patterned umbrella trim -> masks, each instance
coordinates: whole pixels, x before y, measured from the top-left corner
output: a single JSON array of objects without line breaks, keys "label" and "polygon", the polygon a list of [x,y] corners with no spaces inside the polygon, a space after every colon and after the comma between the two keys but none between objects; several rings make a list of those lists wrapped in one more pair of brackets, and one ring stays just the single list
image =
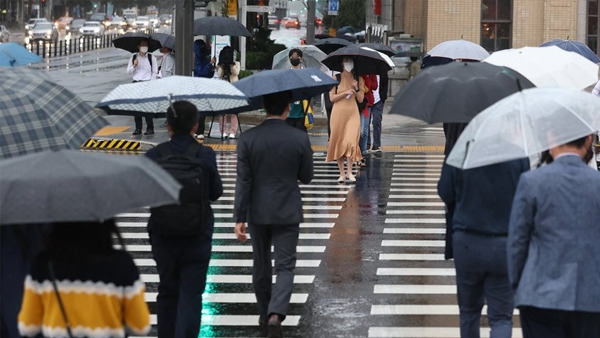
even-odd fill
[{"label": "patterned umbrella trim", "polygon": [[[189,100],[193,99],[197,100],[202,99],[228,99],[232,100],[243,101],[244,104],[240,104],[242,105],[247,104],[247,97],[238,95],[216,94],[192,94],[188,95],[173,95],[172,98],[173,101],[178,100]],[[109,101],[105,101],[98,103],[97,107],[102,107],[111,105],[124,104],[133,104],[138,103],[157,102],[164,100],[168,100],[168,97],[164,97],[144,98],[118,99],[114,99]]]}]

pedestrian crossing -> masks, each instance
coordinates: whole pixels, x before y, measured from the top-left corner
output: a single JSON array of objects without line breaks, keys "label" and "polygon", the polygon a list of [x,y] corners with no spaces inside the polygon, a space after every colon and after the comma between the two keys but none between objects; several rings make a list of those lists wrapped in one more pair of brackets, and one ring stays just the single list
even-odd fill
[{"label": "pedestrian crossing", "polygon": [[[376,273],[378,278],[373,288],[373,302],[369,311],[374,323],[394,323],[388,326],[380,325],[368,327],[368,337],[448,337],[460,337],[459,324],[459,311],[456,301],[455,270],[452,261],[444,260],[445,234],[445,218],[444,205],[438,197],[436,188],[443,161],[443,155],[414,153],[412,154],[395,154],[389,195]],[[483,313],[484,323],[481,332],[481,337],[489,337],[490,333],[485,316],[487,310],[484,306]],[[513,337],[521,337],[521,330],[516,327],[513,331]],[[514,318],[514,324],[518,323],[518,319]]]},{"label": "pedestrian crossing", "polygon": [[[224,195],[212,205],[215,216],[215,227],[213,239],[213,251],[208,272],[207,284],[203,300],[201,337],[230,337],[255,336],[258,331],[258,316],[251,282],[252,248],[250,243],[240,243],[234,236],[233,208],[236,174],[236,153],[217,153],[217,165],[223,181]],[[286,326],[297,326],[302,316],[305,304],[313,288],[316,272],[320,265],[333,227],[348,193],[353,186],[337,184],[338,171],[336,163],[325,163],[325,156],[314,156],[315,178],[310,184],[300,184],[303,203],[305,222],[301,224],[293,292],[288,315],[283,323]],[[128,250],[134,258],[146,287],[146,300],[151,311],[153,328],[149,336],[156,337],[156,301],[159,278],[152,255],[146,227],[150,214],[146,208],[141,210],[124,213],[117,216],[117,223]]]}]

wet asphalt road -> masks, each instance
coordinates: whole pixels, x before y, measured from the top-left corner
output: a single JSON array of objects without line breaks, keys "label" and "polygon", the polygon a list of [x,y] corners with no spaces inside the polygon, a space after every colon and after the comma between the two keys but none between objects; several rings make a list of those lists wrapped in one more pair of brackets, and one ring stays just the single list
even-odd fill
[{"label": "wet asphalt road", "polygon": [[[443,260],[444,209],[435,189],[441,166],[443,137],[440,126],[431,126],[394,116],[384,115],[383,152],[369,155],[366,166],[358,171],[356,184],[337,184],[337,164],[324,162],[324,155],[317,149],[315,155],[315,178],[311,184],[301,186],[306,221],[301,226],[295,284],[287,319],[284,323],[285,337],[458,337],[458,319],[452,262]],[[251,285],[251,245],[238,243],[233,234],[232,214],[235,182],[235,140],[206,139],[206,143],[217,148],[219,170],[224,181],[225,195],[213,204],[216,221],[213,249],[203,310],[201,337],[252,337],[258,335],[257,315]],[[58,83],[72,90],[93,106],[116,85],[130,81],[124,70],[126,53],[111,49],[68,58],[59,58],[35,67],[45,72]],[[146,298],[151,310],[155,314],[158,279],[145,228],[149,213],[145,208],[118,215],[117,221],[126,241],[127,249],[135,259],[147,287]],[[323,126],[311,130],[311,142],[322,149],[328,140]],[[149,145],[166,140],[166,132],[160,128],[155,136],[139,138]],[[128,126],[132,120],[126,117],[108,117],[113,126]],[[114,136],[131,138],[130,130]],[[489,330],[483,328],[482,337],[489,337]],[[155,326],[149,336],[156,336]],[[515,329],[515,337],[520,337],[520,331]]]}]

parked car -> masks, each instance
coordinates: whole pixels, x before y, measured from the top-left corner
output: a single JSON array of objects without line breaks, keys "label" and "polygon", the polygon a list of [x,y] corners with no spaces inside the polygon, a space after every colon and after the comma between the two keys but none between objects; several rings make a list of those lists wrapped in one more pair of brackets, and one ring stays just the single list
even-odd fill
[{"label": "parked car", "polygon": [[48,22],[47,19],[43,18],[32,18],[34,19],[30,19],[25,26],[25,35],[29,37],[31,29],[35,26],[36,23],[41,22]]},{"label": "parked car", "polygon": [[291,16],[293,17],[289,17],[288,20],[285,21],[284,26],[286,29],[289,28],[293,28],[300,29],[301,26],[299,18],[297,17]]},{"label": "parked car", "polygon": [[73,18],[71,17],[60,17],[55,23],[58,30],[66,30],[66,26],[68,26],[73,20]]},{"label": "parked car", "polygon": [[274,15],[269,15],[268,18],[268,28],[273,29],[280,29],[280,22],[278,17]]},{"label": "parked car", "polygon": [[66,32],[69,33],[79,33],[80,28],[84,25],[86,21],[83,19],[74,19],[70,24],[65,27]]},{"label": "parked car", "polygon": [[86,21],[84,25],[80,29],[80,31],[81,35],[86,36],[94,36],[98,37],[104,34],[105,30],[101,23],[97,21]]},{"label": "parked car", "polygon": [[10,32],[4,25],[0,25],[0,42],[9,42],[10,40]]},{"label": "parked car", "polygon": [[161,25],[171,25],[172,23],[172,15],[170,14],[161,14],[159,17],[160,26]]},{"label": "parked car", "polygon": [[150,26],[153,28],[159,28],[160,26],[159,20],[157,15],[155,14],[148,14],[147,17],[148,17],[150,22]]},{"label": "parked car", "polygon": [[30,31],[30,37],[31,41],[58,41],[58,31],[56,27],[53,23],[47,21],[45,22],[39,22],[33,26]]},{"label": "parked car", "polygon": [[148,17],[146,16],[138,16],[134,24],[134,28],[136,31],[140,31],[146,33],[150,33],[151,27],[150,21]]}]

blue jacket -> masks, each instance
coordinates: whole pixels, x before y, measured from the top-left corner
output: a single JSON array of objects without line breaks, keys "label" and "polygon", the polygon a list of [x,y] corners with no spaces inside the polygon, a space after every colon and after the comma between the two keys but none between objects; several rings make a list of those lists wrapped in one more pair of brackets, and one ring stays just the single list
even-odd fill
[{"label": "blue jacket", "polygon": [[568,155],[557,159],[551,164],[522,175],[519,182],[513,204],[510,220],[508,243],[508,270],[511,283],[515,290],[515,306],[532,306],[540,308],[570,311],[600,312],[600,173],[587,166],[579,156]]},{"label": "blue jacket", "polygon": [[194,42],[195,61],[194,64],[194,77],[199,77],[212,78],[214,75],[214,71],[215,71],[213,66],[210,62],[209,56],[203,54],[203,48],[204,43],[198,40]]},{"label": "blue jacket", "polygon": [[455,204],[453,220],[453,230],[462,230],[485,235],[507,235],[510,211],[517,184],[521,173],[529,170],[529,159],[519,159],[473,169],[463,170],[444,164],[438,186],[438,192],[442,200],[447,204]]}]

